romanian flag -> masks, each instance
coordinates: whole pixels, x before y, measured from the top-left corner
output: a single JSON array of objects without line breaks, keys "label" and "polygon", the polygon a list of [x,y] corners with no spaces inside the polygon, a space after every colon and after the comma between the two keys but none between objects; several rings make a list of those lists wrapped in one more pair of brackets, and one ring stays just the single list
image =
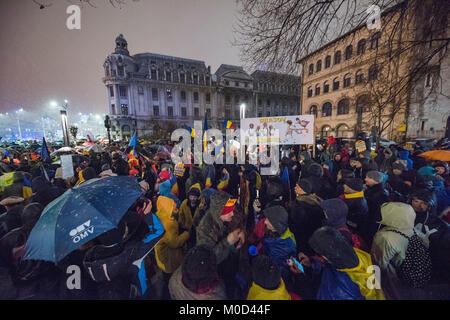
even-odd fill
[{"label": "romanian flag", "polygon": [[186,126],[187,129],[190,133],[191,137],[195,138],[195,129],[189,126]]},{"label": "romanian flag", "polygon": [[224,120],[224,121],[223,125],[225,129],[235,129],[234,123],[228,120]]},{"label": "romanian flag", "polygon": [[233,212],[237,199],[232,199],[230,198],[225,205],[221,213],[221,215],[226,215],[232,212]]},{"label": "romanian flag", "polygon": [[137,142],[137,136],[136,132],[135,132],[131,140],[130,141],[129,146],[132,146],[133,148],[133,150],[136,146]]},{"label": "romanian flag", "polygon": [[50,153],[48,149],[45,137],[43,137],[43,142],[42,144],[40,156],[42,160],[45,160],[50,159]]},{"label": "romanian flag", "polygon": [[32,196],[32,188],[31,183],[24,175],[23,180],[23,198],[26,199]]},{"label": "romanian flag", "polygon": [[9,151],[7,150],[6,149],[4,156],[5,154],[5,160],[7,160],[7,162],[11,163],[11,159],[9,155]]},{"label": "romanian flag", "polygon": [[218,184],[217,189],[220,191],[226,190],[227,187],[229,182],[229,173],[227,172],[228,173],[224,173]]}]

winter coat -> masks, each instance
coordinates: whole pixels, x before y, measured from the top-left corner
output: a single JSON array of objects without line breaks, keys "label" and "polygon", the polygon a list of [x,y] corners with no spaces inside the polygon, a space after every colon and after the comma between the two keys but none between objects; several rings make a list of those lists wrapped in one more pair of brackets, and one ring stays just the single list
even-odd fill
[{"label": "winter coat", "polygon": [[274,290],[269,290],[265,289],[253,282],[248,294],[247,299],[248,300],[291,300],[291,296],[286,289],[283,279],[282,281],[282,278],[280,284],[278,288]]},{"label": "winter coat", "polygon": [[22,224],[22,215],[24,208],[25,207],[21,204],[17,205],[16,205],[8,211],[7,212],[0,215],[0,238],[1,238],[9,232],[13,230],[14,229],[19,228]]},{"label": "winter coat", "polygon": [[180,209],[181,201],[172,193],[171,188],[172,190],[172,185],[170,180],[167,180],[159,184],[159,195],[162,196],[172,199],[176,204],[178,209],[179,207]]},{"label": "winter coat", "polygon": [[[178,215],[178,223],[181,229],[188,230],[188,231],[192,228],[193,224],[193,218],[196,213],[198,210],[198,206],[195,208],[191,208],[189,205],[189,199],[185,199],[182,203],[179,210]],[[189,191],[193,188],[195,188],[199,190],[199,194],[201,192],[199,184],[197,184],[190,187]]]},{"label": "winter coat", "polygon": [[200,294],[193,292],[184,286],[182,279],[182,267],[180,266],[172,275],[169,281],[169,289],[172,300],[226,300],[227,298],[224,284],[221,280],[218,285],[209,291],[205,293]]},{"label": "winter coat", "polygon": [[129,167],[127,161],[126,161],[122,158],[118,158],[120,159],[115,160],[111,167],[113,172],[120,176],[128,176],[129,174]]},{"label": "winter coat", "polygon": [[294,205],[290,211],[289,218],[289,227],[295,237],[298,251],[303,252],[306,254],[314,254],[308,243],[308,240],[315,231],[322,226],[323,221],[325,217],[322,209],[320,206],[322,199],[313,194],[308,195],[298,195]]},{"label": "winter coat", "polygon": [[158,266],[163,272],[170,274],[174,272],[181,264],[183,260],[183,246],[189,237],[189,232],[185,231],[179,235],[178,229],[179,230],[178,222],[173,218],[173,200],[163,196],[159,196],[157,202],[157,215],[164,227],[165,233],[161,240],[155,247],[155,255]]},{"label": "winter coat", "polygon": [[286,262],[289,258],[296,255],[296,247],[294,235],[290,232],[289,227],[281,237],[266,237],[262,240],[263,250],[266,255],[270,257],[273,262],[277,264],[280,269],[281,274],[282,278],[288,281],[291,273],[289,267]]},{"label": "winter coat", "polygon": [[319,289],[317,297],[318,300],[386,300],[382,289],[369,289],[367,285],[369,278],[373,276],[373,274],[367,272],[369,266],[373,265],[371,257],[369,254],[361,250],[354,248],[356,254],[360,263],[355,268],[347,269],[336,269],[328,264],[322,269],[321,283]]},{"label": "winter coat", "polygon": [[364,196],[364,192],[359,192],[351,194],[344,194],[341,199],[348,205],[347,225],[354,229],[359,235],[364,235],[366,232],[369,211],[366,199]]},{"label": "winter coat", "polygon": [[147,293],[147,278],[145,264],[144,260],[153,249],[158,242],[162,240],[165,232],[162,222],[155,214],[147,214],[141,218],[136,213],[128,216],[134,219],[128,219],[127,224],[129,234],[122,242],[114,246],[109,246],[97,245],[89,249],[86,253],[83,263],[85,269],[94,281],[98,282],[98,295],[100,299],[133,299],[137,297],[141,297]]},{"label": "winter coat", "polygon": [[406,238],[399,234],[388,230],[396,230],[410,237],[414,234],[414,223],[416,216],[415,212],[411,206],[403,203],[395,203],[395,207],[388,212],[383,211],[382,214],[381,224],[385,226],[375,234],[372,245],[371,254],[375,264],[379,266],[382,272],[382,285],[388,298],[398,295],[391,289],[396,287],[399,289],[405,286],[400,281],[397,275],[396,270],[402,263],[406,256],[406,252],[409,242]]},{"label": "winter coat", "polygon": [[343,148],[341,151],[341,162],[342,162],[344,166],[348,164],[349,162],[350,157],[349,152],[350,151],[346,148]]},{"label": "winter coat", "polygon": [[390,201],[389,195],[387,191],[381,183],[370,187],[368,187],[365,192],[365,197],[367,201],[368,210],[368,221],[366,234],[361,234],[370,247],[373,237],[377,231],[379,226],[379,221],[381,221],[381,208],[382,204]]},{"label": "winter coat", "polygon": [[394,172],[389,172],[388,177],[389,175],[388,182],[388,187],[390,187],[392,199],[393,200],[400,202],[405,202],[412,188],[406,184],[404,179],[403,179],[402,175],[396,175],[392,173]]},{"label": "winter coat", "polygon": [[410,152],[407,150],[401,150],[403,151],[399,151],[399,156],[400,160],[402,160],[406,161],[406,166],[407,170],[412,170],[413,168],[413,161],[409,158]]},{"label": "winter coat", "polygon": [[[228,243],[227,238],[228,234],[234,230],[230,225],[226,225],[220,218],[224,206],[231,197],[229,194],[223,191],[219,191],[212,196],[210,207],[208,211],[201,221],[196,231],[197,233],[197,245],[205,245],[211,248],[215,252],[217,259],[217,263],[219,264],[225,260],[231,253],[236,253],[237,251],[235,246]],[[242,217],[233,216],[232,225],[240,226],[243,231],[245,228],[245,224],[238,223],[237,225],[233,221],[237,219],[241,221]]]},{"label": "winter coat", "polygon": [[308,176],[310,177],[304,178],[310,182],[312,186],[312,194],[316,194],[318,196],[323,199],[328,199],[333,197],[334,193],[334,189],[329,181],[326,177]]},{"label": "winter coat", "polygon": [[427,226],[429,230],[435,229],[438,230],[429,236],[429,246],[433,269],[433,282],[440,283],[446,283],[450,285],[450,226],[445,222],[434,214],[428,212],[426,213],[416,213],[416,218],[414,223],[417,228],[419,223],[422,224],[421,232],[426,233],[425,226]]},{"label": "winter coat", "polygon": [[193,224],[196,229],[200,223],[200,222],[205,215],[208,210],[209,210],[210,206],[211,196],[217,192],[218,191],[212,188],[207,188],[209,189],[205,189],[201,192],[201,196],[200,199],[203,198],[205,199],[205,205],[204,209],[200,210],[201,209],[197,210],[196,211],[193,217]]}]

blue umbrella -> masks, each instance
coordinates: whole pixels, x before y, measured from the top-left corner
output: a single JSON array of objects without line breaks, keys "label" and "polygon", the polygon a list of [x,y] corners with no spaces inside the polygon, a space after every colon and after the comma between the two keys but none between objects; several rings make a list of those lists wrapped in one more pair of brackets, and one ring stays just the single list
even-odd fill
[{"label": "blue umbrella", "polygon": [[129,208],[141,194],[141,189],[135,178],[124,176],[116,176],[100,179],[93,179],[69,190],[46,206],[40,218],[31,232],[27,242],[24,259],[39,260],[58,262],[71,252],[100,235],[116,227]]}]

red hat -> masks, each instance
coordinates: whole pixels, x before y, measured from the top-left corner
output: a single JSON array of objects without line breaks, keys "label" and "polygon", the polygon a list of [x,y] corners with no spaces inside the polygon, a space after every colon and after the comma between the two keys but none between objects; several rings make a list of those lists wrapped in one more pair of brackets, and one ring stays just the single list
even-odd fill
[{"label": "red hat", "polygon": [[224,215],[230,214],[229,213],[233,212],[235,204],[237,200],[238,199],[229,199],[225,205],[221,213],[222,217]]},{"label": "red hat", "polygon": [[167,180],[170,180],[170,173],[166,170],[160,172],[159,177],[160,182],[163,182]]}]

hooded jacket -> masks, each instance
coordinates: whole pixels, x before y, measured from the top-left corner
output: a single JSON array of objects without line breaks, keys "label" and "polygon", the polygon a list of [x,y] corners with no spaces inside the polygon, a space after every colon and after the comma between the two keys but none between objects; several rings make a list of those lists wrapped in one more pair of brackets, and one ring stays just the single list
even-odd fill
[{"label": "hooded jacket", "polygon": [[165,228],[165,233],[163,237],[155,247],[155,255],[158,266],[164,272],[170,274],[174,272],[180,265],[183,259],[183,252],[182,247],[189,237],[189,233],[185,231],[181,234],[178,233],[178,223],[173,216],[173,207],[174,201],[171,199],[163,196],[159,196],[157,202],[157,210],[156,214]]},{"label": "hooded jacket", "polygon": [[193,217],[193,225],[197,228],[200,223],[200,222],[205,215],[208,210],[209,210],[211,201],[211,196],[217,192],[217,190],[212,188],[207,188],[209,189],[205,189],[201,192],[201,196],[200,199],[203,198],[205,199],[205,207],[202,209],[196,210],[196,211]]},{"label": "hooded jacket", "polygon": [[410,238],[414,233],[413,229],[416,216],[413,208],[407,204],[397,202],[393,202],[383,206],[381,210],[382,219],[380,223],[385,226],[381,230],[377,232],[374,238],[371,251],[374,261],[382,270],[386,270],[390,274],[396,276],[396,268],[399,267],[405,258],[408,241],[406,238],[396,233],[388,230],[398,230]]},{"label": "hooded jacket", "polygon": [[[222,210],[226,203],[231,197],[228,193],[221,191],[214,194],[211,198],[211,202],[210,207],[206,214],[201,221],[196,231],[197,233],[197,245],[205,245],[211,248],[215,252],[217,259],[217,263],[219,264],[225,260],[231,252],[237,252],[235,246],[228,243],[227,238],[228,234],[234,230],[233,228],[226,226],[222,220],[220,219]],[[243,224],[242,229],[244,230],[245,226]],[[232,217],[235,219],[236,215]]]},{"label": "hooded jacket", "polygon": [[382,183],[380,183],[368,188],[365,191],[365,197],[367,202],[368,210],[368,214],[367,229],[366,234],[361,236],[365,237],[366,242],[370,245],[373,237],[377,231],[379,226],[379,222],[381,219],[381,206],[385,203],[390,201],[389,195],[387,191],[384,187]]},{"label": "hooded jacket", "polygon": [[283,280],[281,279],[280,285],[277,289],[273,290],[269,290],[265,289],[253,282],[248,294],[247,299],[248,300],[291,300],[291,297],[286,288]]},{"label": "hooded jacket", "polygon": [[348,211],[347,224],[351,227],[355,229],[357,233],[361,235],[365,233],[367,224],[368,216],[368,211],[369,211],[367,202],[363,192],[360,192],[352,194],[344,194],[342,198],[347,205],[349,210]]},{"label": "hooded jacket", "polygon": [[181,201],[172,193],[171,188],[172,190],[172,185],[170,179],[158,184],[159,191],[159,195],[162,196],[172,199],[176,204],[178,209],[179,207],[180,209]]},{"label": "hooded jacket", "polygon": [[[196,213],[199,209],[198,208],[198,203],[197,206],[194,212],[192,212],[191,208],[189,205],[189,200],[187,197],[182,203],[179,210],[178,217],[178,221],[180,228],[184,229],[185,230],[189,230],[192,228],[193,224],[193,218]],[[190,186],[192,187],[188,190],[190,191],[194,189],[198,189],[199,195],[201,192],[200,185],[198,182],[197,184]]]},{"label": "hooded jacket", "polygon": [[186,181],[185,186],[185,190],[189,190],[191,186],[197,183],[199,183],[201,187],[201,189],[204,189],[205,185],[204,184],[205,177],[204,179],[203,173],[201,168],[194,166],[192,168],[191,166],[189,173],[189,177]]},{"label": "hooded jacket", "polygon": [[402,160],[406,161],[407,165],[407,170],[412,170],[413,168],[413,161],[409,158],[410,152],[407,150],[401,150],[403,151],[399,151],[399,158]]}]

